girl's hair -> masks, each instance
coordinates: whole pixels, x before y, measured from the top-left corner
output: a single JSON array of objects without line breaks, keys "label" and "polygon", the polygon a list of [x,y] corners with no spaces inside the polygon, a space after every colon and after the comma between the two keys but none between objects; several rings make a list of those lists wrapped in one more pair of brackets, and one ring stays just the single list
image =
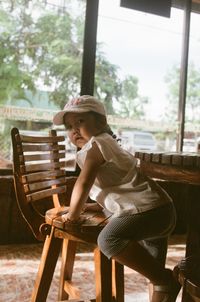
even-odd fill
[{"label": "girl's hair", "polygon": [[107,120],[105,116],[101,114],[91,111],[90,112],[92,115],[93,113],[93,117],[94,115],[96,121],[97,121],[99,127],[102,127],[102,129],[104,133],[108,133],[110,135],[115,139],[117,139],[117,137],[113,132],[109,125],[107,124]]}]

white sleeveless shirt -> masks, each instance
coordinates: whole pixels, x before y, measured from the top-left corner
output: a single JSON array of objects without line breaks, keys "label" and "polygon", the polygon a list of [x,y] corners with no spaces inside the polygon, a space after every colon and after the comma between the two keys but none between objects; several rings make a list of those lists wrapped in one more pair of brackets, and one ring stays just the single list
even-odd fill
[{"label": "white sleeveless shirt", "polygon": [[90,139],[77,154],[76,162],[82,169],[88,151],[94,142],[96,143],[106,162],[101,166],[99,170],[93,186],[92,187],[90,193],[90,198],[96,201],[116,216],[123,215],[132,214],[146,211],[160,206],[168,202],[172,202],[168,195],[164,193],[166,198],[161,198],[157,191],[153,190],[147,181],[141,179],[138,173],[137,164],[137,159],[130,153],[120,147],[116,140],[106,133],[103,133]]}]

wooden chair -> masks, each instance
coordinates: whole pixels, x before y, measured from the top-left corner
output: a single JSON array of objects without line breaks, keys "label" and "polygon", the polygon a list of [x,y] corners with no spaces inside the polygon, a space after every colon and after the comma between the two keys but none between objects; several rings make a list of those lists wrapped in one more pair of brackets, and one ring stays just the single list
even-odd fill
[{"label": "wooden chair", "polygon": [[75,257],[77,250],[77,244],[81,242],[89,245],[94,254],[96,297],[89,301],[108,302],[114,301],[119,302],[124,302],[124,289],[123,266],[112,260],[108,260],[100,251],[96,243],[97,237],[99,233],[105,225],[110,216],[107,212],[94,213],[90,212],[83,214],[83,222],[72,227],[68,227],[62,219],[62,214],[66,213],[68,208],[64,206],[69,204],[70,196],[74,181],[74,177],[66,177],[65,166],[65,146],[60,143],[65,141],[63,136],[57,136],[56,131],[52,129],[49,136],[44,137],[26,136],[20,134],[18,128],[13,128],[11,131],[13,150],[13,164],[14,180],[17,200],[19,208],[25,220],[38,240],[45,240],[39,268],[30,302],[45,302],[49,291],[55,268],[59,255],[62,249],[60,280],[58,295],[58,301],[75,301],[83,302],[80,293],[73,283],[72,279]]},{"label": "wooden chair", "polygon": [[182,286],[182,292],[183,290],[182,297],[182,302],[200,302],[200,255],[199,253],[197,254],[192,256],[186,257],[187,258],[181,260],[179,264],[174,268],[174,272],[176,276],[177,279]]}]

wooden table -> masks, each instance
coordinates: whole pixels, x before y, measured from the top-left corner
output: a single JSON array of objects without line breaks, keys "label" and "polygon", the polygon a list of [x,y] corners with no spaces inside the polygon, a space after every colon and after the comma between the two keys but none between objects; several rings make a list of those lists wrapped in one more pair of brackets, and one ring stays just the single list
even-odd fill
[{"label": "wooden table", "polygon": [[[142,173],[148,176],[156,179],[182,183],[200,186],[200,153],[163,152],[136,152],[135,156],[139,159],[139,163],[140,169]],[[188,218],[187,232],[186,245],[186,256],[193,254],[199,249],[200,251],[200,229],[197,227],[195,222]],[[196,207],[191,201],[188,205],[188,212],[191,217],[197,217],[194,212],[197,211]],[[199,204],[199,211],[200,209],[200,202]]]}]

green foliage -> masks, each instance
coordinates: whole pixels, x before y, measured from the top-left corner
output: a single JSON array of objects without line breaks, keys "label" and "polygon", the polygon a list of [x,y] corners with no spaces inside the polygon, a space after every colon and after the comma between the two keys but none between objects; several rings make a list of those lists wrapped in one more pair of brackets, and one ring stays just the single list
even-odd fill
[{"label": "green foliage", "polygon": [[189,110],[190,110],[191,116],[189,119],[192,121],[196,120],[197,121],[199,122],[200,110],[200,69],[196,69],[194,65],[195,64],[190,64],[189,69],[188,80],[188,84],[187,97],[188,103],[186,108]]},{"label": "green foliage", "polygon": [[[186,103],[186,122],[194,122],[199,123],[200,108],[199,103],[200,105],[200,69],[196,68],[192,61],[188,66],[187,86]],[[169,102],[166,111],[166,117],[169,121],[173,121],[177,120],[178,111],[179,95],[180,72],[180,68],[173,66],[166,76],[165,80],[168,85],[169,90],[168,99]]]},{"label": "green foliage", "polygon": [[1,31],[0,46],[0,61],[2,62],[0,66],[0,102],[3,103],[10,99],[15,99],[20,97],[24,95],[24,89],[30,89],[34,90],[34,84],[31,77],[28,73],[25,67],[24,63],[22,59],[22,46],[24,46],[21,37],[23,33],[18,21],[17,17],[13,18],[8,11],[0,10],[1,23],[0,24]]},{"label": "green foliage", "polygon": [[95,93],[94,93],[99,99],[103,100],[105,106],[106,106],[108,115],[109,114],[115,114],[115,112],[113,106],[113,99],[117,100],[120,98],[121,94],[121,83],[117,75],[117,66],[108,62],[104,56],[105,55],[101,52],[97,52],[96,61],[96,67],[95,88]]},{"label": "green foliage", "polygon": [[124,117],[127,117],[141,119],[145,116],[144,104],[145,106],[148,102],[148,98],[147,97],[143,97],[138,95],[138,80],[136,77],[132,76],[127,76],[122,83],[122,95],[120,101],[121,105],[119,110],[118,113],[119,114]]},{"label": "green foliage", "polygon": [[[27,95],[26,90],[31,91],[33,96],[31,106],[34,106],[34,94],[41,89],[49,92],[49,100],[53,102],[62,109],[68,99],[80,92],[82,58],[83,51],[84,13],[85,1],[77,0],[80,9],[74,14],[72,12],[72,3],[74,6],[74,1],[68,0],[66,8],[56,8],[48,5],[48,1],[36,0],[20,0],[16,1],[8,0],[1,1],[0,12],[0,25],[1,33],[0,42],[0,58],[2,63],[0,67],[0,103],[15,103],[16,100],[23,99],[30,103],[30,99]],[[123,81],[119,79],[118,72],[118,66],[111,64],[100,50],[102,45],[97,45],[96,64],[95,85],[94,94],[100,98],[104,103],[109,114],[118,114],[126,117],[135,117],[139,118],[144,116],[144,109],[143,105],[147,102],[147,98],[141,98],[138,94],[138,79],[132,76],[128,77]],[[118,110],[114,109],[114,103],[118,105]]]}]

